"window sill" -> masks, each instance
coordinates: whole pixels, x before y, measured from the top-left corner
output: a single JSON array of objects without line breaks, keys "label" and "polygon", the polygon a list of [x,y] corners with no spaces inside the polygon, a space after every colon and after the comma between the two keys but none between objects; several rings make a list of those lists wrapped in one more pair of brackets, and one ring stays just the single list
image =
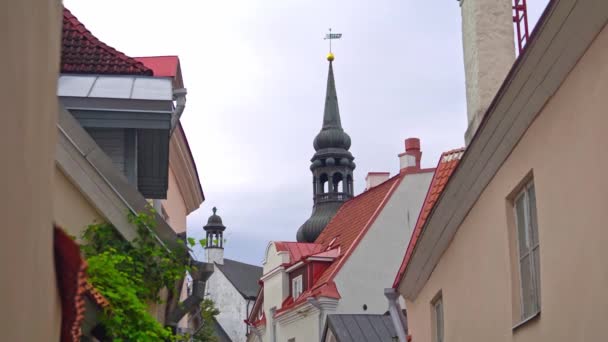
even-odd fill
[{"label": "window sill", "polygon": [[537,311],[537,312],[533,314],[527,318],[523,319],[523,320],[512,327],[512,331],[515,332],[518,330],[522,327],[533,321],[534,321],[540,318],[540,311]]}]

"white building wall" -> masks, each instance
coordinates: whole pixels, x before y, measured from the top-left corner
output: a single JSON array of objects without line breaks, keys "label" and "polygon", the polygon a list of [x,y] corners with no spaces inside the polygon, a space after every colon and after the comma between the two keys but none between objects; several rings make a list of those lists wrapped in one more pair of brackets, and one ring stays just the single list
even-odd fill
[{"label": "white building wall", "polygon": [[[290,319],[285,322],[276,322],[276,339],[272,340],[272,316],[269,311],[274,307],[279,308],[286,295],[283,291],[288,288],[281,272],[265,281],[264,288],[265,294],[264,309],[267,319],[266,331],[263,335],[263,342],[287,342],[291,337],[298,341],[312,342],[319,340],[319,328],[323,328],[327,314],[338,313],[358,313],[381,314],[389,310],[383,289],[391,286],[404,254],[432,178],[433,172],[426,173],[407,175],[395,191],[370,229],[336,276],[335,281],[341,296],[337,309],[323,313],[323,321],[319,327],[319,312],[315,309],[300,309],[297,319]],[[267,258],[263,268],[265,273],[285,262],[280,254],[276,253],[274,246],[270,246],[267,252]],[[368,307],[366,311],[362,310],[365,303]],[[252,335],[251,341],[258,341]]]},{"label": "white building wall", "polygon": [[246,342],[247,325],[243,322],[247,317],[247,301],[237,290],[221,271],[218,267],[215,267],[213,272],[206,284],[206,293],[208,293],[210,299],[214,302],[216,307],[220,312],[216,318],[220,325],[222,326],[233,342]]},{"label": "white building wall", "polygon": [[276,342],[286,342],[290,339],[294,337],[296,342],[312,342],[319,341],[319,314],[318,310],[311,310],[302,314],[298,319],[286,324],[277,323],[277,337]]},{"label": "white building wall", "polygon": [[[407,175],[403,180],[357,247],[339,271],[335,278],[336,285],[341,296],[336,313],[363,314],[382,314],[388,310],[387,300],[384,296],[384,288],[391,287],[403,257],[432,178],[433,172]],[[367,305],[367,310],[363,310],[363,305]]]}]

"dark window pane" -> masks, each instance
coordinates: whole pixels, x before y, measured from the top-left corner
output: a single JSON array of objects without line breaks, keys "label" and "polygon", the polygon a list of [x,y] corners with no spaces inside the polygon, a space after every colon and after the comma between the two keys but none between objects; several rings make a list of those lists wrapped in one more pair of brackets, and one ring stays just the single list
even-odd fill
[{"label": "dark window pane", "polygon": [[530,237],[531,241],[531,245],[534,246],[538,244],[538,235],[537,218],[536,205],[535,188],[532,184],[528,190],[528,197],[529,201],[528,203],[530,212],[529,213]]},{"label": "dark window pane", "polygon": [[528,251],[528,244],[526,231],[525,208],[525,196],[520,196],[516,201],[515,207],[516,211],[516,220],[518,235],[519,253],[520,257],[524,256]]},{"label": "dark window pane", "polygon": [[444,334],[443,327],[444,329],[443,314],[443,308],[442,301],[440,298],[435,304],[436,326],[436,328],[437,342],[443,342],[444,338]]},{"label": "dark window pane", "polygon": [[521,286],[522,308],[522,318],[526,318],[536,311],[536,299],[535,301],[536,294],[532,272],[531,255],[527,255],[521,259],[520,263],[521,279]]},{"label": "dark window pane", "polygon": [[537,311],[540,311],[540,304],[541,276],[540,268],[539,253],[539,247],[536,247],[533,251],[532,256],[533,254],[535,269],[535,274],[536,294],[535,292],[536,298],[536,307]]}]

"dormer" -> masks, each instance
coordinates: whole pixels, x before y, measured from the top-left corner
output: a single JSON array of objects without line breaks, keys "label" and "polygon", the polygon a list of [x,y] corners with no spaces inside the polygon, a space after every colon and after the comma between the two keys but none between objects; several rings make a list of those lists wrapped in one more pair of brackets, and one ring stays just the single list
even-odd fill
[{"label": "dormer", "polygon": [[297,301],[306,292],[312,289],[319,278],[323,273],[340,254],[340,247],[306,256],[285,270],[289,278],[289,295],[286,299],[286,301]]},{"label": "dormer", "polygon": [[[165,199],[167,195],[170,136],[179,123],[179,118],[185,107],[185,96],[177,56],[172,59],[138,61],[113,48],[102,42],[94,36],[65,8],[63,18],[63,36],[61,62],[61,73],[58,80],[57,94],[61,103],[90,135],[130,183],[136,187],[143,196],[149,199]],[[173,73],[162,73],[166,70],[174,70]],[[156,69],[163,71],[157,74]]]}]

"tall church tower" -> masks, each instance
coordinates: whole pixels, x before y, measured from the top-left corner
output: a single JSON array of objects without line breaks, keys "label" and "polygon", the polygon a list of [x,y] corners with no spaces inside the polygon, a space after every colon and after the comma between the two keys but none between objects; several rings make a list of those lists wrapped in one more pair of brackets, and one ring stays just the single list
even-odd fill
[{"label": "tall church tower", "polygon": [[297,236],[297,242],[314,242],[344,202],[354,196],[353,179],[353,172],[355,168],[354,158],[349,151],[351,140],[348,134],[342,129],[333,71],[334,54],[330,53],[327,58],[329,62],[329,68],[323,122],[322,128],[313,141],[313,145],[316,152],[311,159],[312,163],[310,167],[313,175],[313,209],[311,217],[298,229]]}]

